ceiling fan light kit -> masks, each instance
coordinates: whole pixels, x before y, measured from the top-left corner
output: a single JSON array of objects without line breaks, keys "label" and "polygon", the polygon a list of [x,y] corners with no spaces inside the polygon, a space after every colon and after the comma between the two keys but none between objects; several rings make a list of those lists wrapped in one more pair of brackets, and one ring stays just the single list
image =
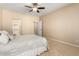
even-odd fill
[{"label": "ceiling fan light kit", "polygon": [[[30,8],[32,9],[28,12],[36,11],[35,12],[39,13],[40,11],[38,10],[45,9],[45,7],[40,7],[40,5],[37,3],[32,3],[32,6],[27,6],[27,5],[24,7]],[[39,6],[39,7],[38,7],[38,6]]]},{"label": "ceiling fan light kit", "polygon": [[36,6],[35,8],[34,6],[33,11],[35,11],[36,13],[37,10]]}]

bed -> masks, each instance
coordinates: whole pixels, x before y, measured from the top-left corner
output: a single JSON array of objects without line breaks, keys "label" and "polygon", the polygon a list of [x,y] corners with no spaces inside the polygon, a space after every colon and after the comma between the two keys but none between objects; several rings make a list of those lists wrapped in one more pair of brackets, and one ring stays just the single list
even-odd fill
[{"label": "bed", "polygon": [[0,56],[35,56],[39,55],[44,52],[47,51],[48,46],[46,38],[35,35],[20,35],[22,36],[18,36],[11,40],[9,43],[5,44],[0,44]]}]

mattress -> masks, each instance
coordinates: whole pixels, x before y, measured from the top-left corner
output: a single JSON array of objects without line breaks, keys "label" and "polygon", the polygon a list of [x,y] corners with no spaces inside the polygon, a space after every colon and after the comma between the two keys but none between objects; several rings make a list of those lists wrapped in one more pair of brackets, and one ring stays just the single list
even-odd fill
[{"label": "mattress", "polygon": [[48,44],[47,46],[47,40],[43,37],[42,37],[35,35],[21,35],[23,36],[18,36],[16,37],[7,44],[2,45],[4,44],[0,44],[0,56],[34,56],[39,55],[45,51],[47,51]]}]

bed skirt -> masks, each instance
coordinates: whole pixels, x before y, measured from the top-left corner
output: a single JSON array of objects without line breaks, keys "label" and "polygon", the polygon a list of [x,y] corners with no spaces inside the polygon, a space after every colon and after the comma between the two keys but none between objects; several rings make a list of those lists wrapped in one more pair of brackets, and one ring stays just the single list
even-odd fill
[{"label": "bed skirt", "polygon": [[31,50],[23,52],[23,53],[16,55],[17,54],[12,54],[12,56],[38,56],[42,53],[43,53],[48,50],[46,47],[43,47],[39,48],[35,48]]}]

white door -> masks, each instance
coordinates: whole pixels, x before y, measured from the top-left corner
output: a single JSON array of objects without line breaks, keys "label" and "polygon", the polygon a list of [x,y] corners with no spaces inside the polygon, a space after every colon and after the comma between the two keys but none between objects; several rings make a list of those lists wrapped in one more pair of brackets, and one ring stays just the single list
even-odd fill
[{"label": "white door", "polygon": [[12,28],[13,30],[13,34],[16,35],[20,35],[21,25],[21,20],[13,20]]},{"label": "white door", "polygon": [[35,24],[35,34],[40,35],[38,36],[42,36],[42,21],[37,22],[33,23]]}]

